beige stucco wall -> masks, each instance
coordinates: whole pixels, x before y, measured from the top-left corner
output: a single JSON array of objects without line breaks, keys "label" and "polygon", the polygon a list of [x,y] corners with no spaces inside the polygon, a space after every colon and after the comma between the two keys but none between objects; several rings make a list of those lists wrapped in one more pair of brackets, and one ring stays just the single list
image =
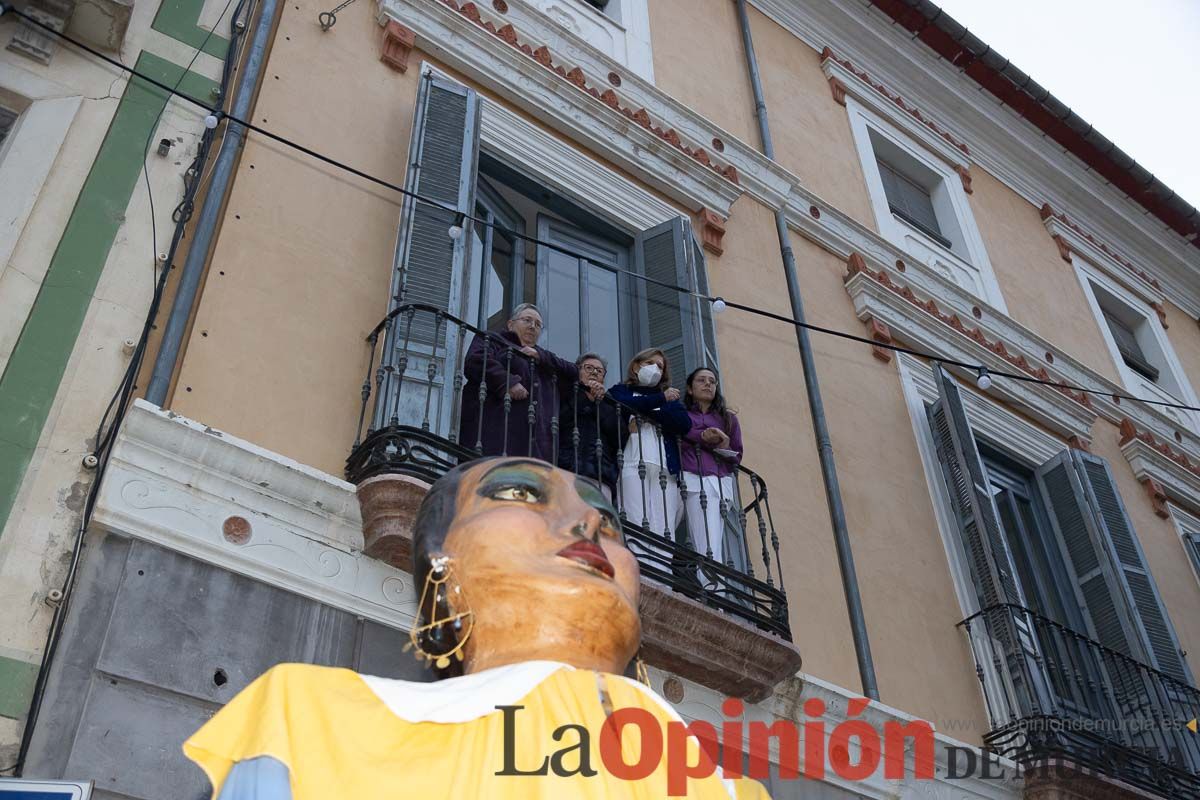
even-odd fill
[{"label": "beige stucco wall", "polygon": [[[751,6],[748,11],[778,162],[799,177],[807,188],[873,230],[877,228],[845,108],[834,101],[820,66],[819,54]],[[657,87],[691,106],[757,149],[760,145],[735,4],[727,0],[656,0],[650,3]]]},{"label": "beige stucco wall", "polygon": [[1119,376],[1073,266],[1060,257],[1058,249],[1039,216],[1039,209],[977,165],[972,168],[973,194],[969,195],[970,205],[1010,315],[1014,319],[1113,382],[1120,384]]},{"label": "beige stucco wall", "polygon": [[1168,300],[1164,305],[1167,319],[1167,336],[1193,389],[1200,391],[1200,323],[1186,312]]},{"label": "beige stucco wall", "polygon": [[[878,361],[868,347],[813,333],[812,343],[843,496],[881,697],[886,702],[955,729],[955,735],[976,742],[987,724],[970,651],[955,625],[961,618],[895,364]],[[805,671],[843,686],[861,688],[794,331],[784,323],[732,312],[717,318],[725,383],[745,429],[746,463],[765,477],[782,546],[781,555],[794,635],[804,657]],[[736,229],[726,235],[726,253],[708,264],[714,290],[746,303],[791,316],[771,211],[745,198],[735,208]],[[861,331],[842,281],[846,263],[797,236],[792,236],[808,320],[814,324],[851,331]]]}]

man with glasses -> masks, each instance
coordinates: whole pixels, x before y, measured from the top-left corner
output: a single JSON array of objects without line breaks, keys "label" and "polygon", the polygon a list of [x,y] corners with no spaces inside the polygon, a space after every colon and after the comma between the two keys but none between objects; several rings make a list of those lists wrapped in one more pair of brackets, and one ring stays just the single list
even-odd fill
[{"label": "man with glasses", "polygon": [[459,443],[486,456],[529,456],[554,462],[553,420],[561,415],[561,408],[580,375],[576,365],[537,345],[543,326],[541,314],[533,304],[525,303],[514,308],[504,330],[476,336],[468,349],[464,362],[465,385],[462,389]]},{"label": "man with glasses", "polygon": [[619,443],[618,415],[615,403],[607,399],[605,390],[606,364],[600,356],[594,353],[585,353],[576,360],[579,378],[563,405],[560,417],[560,444],[558,466],[599,482],[609,501],[613,500],[618,472],[616,456]]}]

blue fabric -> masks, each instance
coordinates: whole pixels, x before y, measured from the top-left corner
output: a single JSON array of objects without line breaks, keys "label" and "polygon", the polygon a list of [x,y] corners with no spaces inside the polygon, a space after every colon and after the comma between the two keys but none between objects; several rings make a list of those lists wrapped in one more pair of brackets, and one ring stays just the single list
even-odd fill
[{"label": "blue fabric", "polygon": [[291,800],[292,796],[287,766],[271,756],[261,756],[249,760],[236,763],[228,775],[217,800]]},{"label": "blue fabric", "polygon": [[615,385],[608,390],[608,396],[622,405],[621,425],[622,447],[629,437],[628,419],[631,415],[627,409],[632,409],[640,415],[657,423],[661,429],[668,471],[672,476],[680,473],[680,461],[678,437],[686,435],[691,429],[692,421],[686,409],[680,401],[666,401],[662,391],[646,392],[639,388],[622,383]]}]

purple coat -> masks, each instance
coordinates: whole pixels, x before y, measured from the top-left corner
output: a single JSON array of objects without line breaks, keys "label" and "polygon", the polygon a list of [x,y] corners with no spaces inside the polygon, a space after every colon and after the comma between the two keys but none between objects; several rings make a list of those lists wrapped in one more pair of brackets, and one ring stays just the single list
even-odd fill
[{"label": "purple coat", "polygon": [[[509,331],[493,332],[489,337],[476,336],[468,349],[464,364],[465,383],[462,393],[459,442],[472,450],[480,440],[483,455],[531,456],[554,463],[555,458],[551,419],[557,416],[566,395],[578,380],[577,366],[540,347],[536,348],[540,356],[536,363],[519,351],[520,343],[516,334]],[[524,400],[512,399],[506,421],[503,400],[507,391],[519,383],[529,391],[529,397]],[[479,393],[481,382],[485,388],[481,427]],[[533,423],[529,421],[533,402]]]}]

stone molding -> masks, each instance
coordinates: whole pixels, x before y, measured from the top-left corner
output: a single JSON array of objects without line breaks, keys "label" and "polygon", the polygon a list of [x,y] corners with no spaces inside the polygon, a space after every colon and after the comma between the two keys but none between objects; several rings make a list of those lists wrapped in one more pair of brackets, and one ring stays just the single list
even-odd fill
[{"label": "stone molding", "polygon": [[385,27],[380,60],[384,63],[402,73],[407,72],[409,55],[415,43],[415,35],[413,31],[400,23],[390,20]]},{"label": "stone molding", "polygon": [[1162,500],[1167,499],[1196,513],[1200,513],[1200,464],[1148,432],[1139,428],[1130,418],[1121,421],[1119,445],[1123,454],[1129,462],[1136,478],[1144,483],[1159,516],[1164,516],[1160,512]]},{"label": "stone molding", "polygon": [[1161,311],[1165,297],[1157,280],[1075,223],[1045,202],[1041,207],[1039,213],[1047,230],[1058,246],[1061,258],[1072,264],[1072,254],[1078,254],[1145,302],[1157,308],[1161,316],[1166,316]]},{"label": "stone molding", "polygon": [[[828,45],[821,49],[821,70],[829,81],[836,101],[845,106],[845,96],[849,94],[870,110],[889,121],[904,133],[954,167],[970,168],[970,152],[967,145],[945,130],[917,108],[873,79],[867,72],[858,68],[850,61],[836,54]],[[969,192],[969,178],[965,178],[963,187]]]},{"label": "stone molding", "polygon": [[[874,321],[885,325],[896,343],[919,349],[930,349],[948,359],[969,363],[978,363],[996,370],[1014,371],[1013,353],[1004,348],[1003,356],[978,327],[968,328],[960,322],[957,328],[945,322],[934,301],[924,302],[908,288],[884,282],[866,269],[858,269],[847,276],[846,285],[859,319],[867,323]],[[1056,432],[1064,439],[1075,436],[1085,441],[1090,439],[1092,426],[1098,414],[1091,407],[1060,390],[1036,384],[996,378],[988,394],[1014,407]],[[975,376],[952,366],[946,367],[972,382]],[[1016,358],[1025,358],[1017,353]]]},{"label": "stone molding", "polygon": [[363,554],[358,506],[352,485],[314,469],[138,399],[127,415],[119,431],[98,498],[92,522],[113,533],[151,542],[400,630],[409,628],[416,605],[411,576]]}]

